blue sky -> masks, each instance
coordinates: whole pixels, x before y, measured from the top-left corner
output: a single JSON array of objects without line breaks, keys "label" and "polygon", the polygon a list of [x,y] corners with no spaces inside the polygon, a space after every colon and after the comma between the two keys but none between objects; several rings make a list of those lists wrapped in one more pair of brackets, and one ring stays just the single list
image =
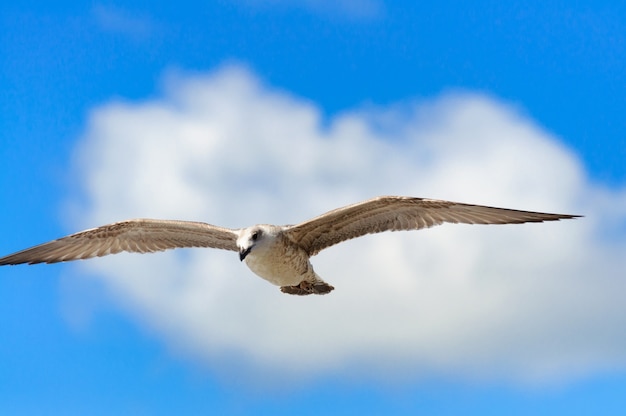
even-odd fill
[{"label": "blue sky", "polygon": [[380,194],[401,194],[587,215],[583,221],[504,229],[440,227],[417,235],[385,235],[339,246],[313,259],[317,270],[338,288],[332,296],[296,303],[253,275],[231,254],[192,250],[148,256],[116,256],[78,264],[1,268],[0,277],[0,412],[10,414],[169,414],[173,413],[272,414],[422,413],[427,414],[620,414],[626,404],[625,310],[623,306],[623,251],[626,246],[626,119],[626,6],[621,2],[532,2],[522,5],[487,1],[422,4],[368,0],[324,1],[241,0],[208,2],[108,2],[81,4],[63,2],[0,6],[0,82],[2,253],[8,253],[88,227],[132,217],[156,217],[198,220],[237,228],[258,222],[294,223],[346,203]]}]

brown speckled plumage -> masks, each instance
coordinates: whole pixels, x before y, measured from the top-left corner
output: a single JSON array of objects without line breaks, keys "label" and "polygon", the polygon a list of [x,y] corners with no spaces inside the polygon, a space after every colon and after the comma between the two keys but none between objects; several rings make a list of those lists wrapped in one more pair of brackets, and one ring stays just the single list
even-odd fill
[{"label": "brown speckled plumage", "polygon": [[340,242],[368,234],[387,231],[416,230],[446,223],[485,224],[512,224],[551,221],[574,218],[580,216],[533,212],[459,203],[447,201],[408,197],[383,196],[333,210],[299,224],[290,226],[258,225],[240,229],[230,229],[199,222],[145,219],[127,220],[87,230],[17,252],[0,258],[0,265],[51,263],[91,258],[122,252],[147,253],[182,247],[208,247],[240,252],[240,257],[252,271],[274,284],[279,285],[284,293],[301,295],[329,293],[333,288],[321,279],[314,271],[309,258],[324,249]]}]

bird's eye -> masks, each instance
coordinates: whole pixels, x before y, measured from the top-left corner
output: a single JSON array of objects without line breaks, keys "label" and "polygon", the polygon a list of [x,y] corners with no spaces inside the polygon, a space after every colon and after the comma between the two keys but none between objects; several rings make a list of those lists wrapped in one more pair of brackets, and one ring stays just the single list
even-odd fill
[{"label": "bird's eye", "polygon": [[256,241],[258,238],[260,234],[260,231],[255,231],[252,235],[251,237],[253,241]]}]

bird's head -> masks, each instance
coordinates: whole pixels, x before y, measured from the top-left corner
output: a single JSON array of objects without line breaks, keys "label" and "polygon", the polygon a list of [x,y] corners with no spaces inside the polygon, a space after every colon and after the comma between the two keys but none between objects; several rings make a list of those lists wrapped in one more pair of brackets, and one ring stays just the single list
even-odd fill
[{"label": "bird's head", "polygon": [[265,225],[256,225],[241,230],[236,243],[239,249],[240,260],[243,261],[251,251],[257,249],[257,248],[266,244],[274,237],[276,233],[273,227]]}]

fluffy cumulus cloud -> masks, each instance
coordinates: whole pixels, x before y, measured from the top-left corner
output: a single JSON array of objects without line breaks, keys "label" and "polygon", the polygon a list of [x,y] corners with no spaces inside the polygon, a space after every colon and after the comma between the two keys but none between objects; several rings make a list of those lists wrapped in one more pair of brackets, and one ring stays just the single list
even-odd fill
[{"label": "fluffy cumulus cloud", "polygon": [[513,106],[483,95],[455,94],[383,108],[356,109],[327,118],[315,104],[269,86],[241,67],[226,67],[204,76],[168,76],[161,98],[137,102],[111,102],[94,110],[75,158],[82,191],[72,200],[74,230],[134,217],[198,220],[235,228],[261,223],[293,224],[339,206],[381,194],[410,195],[549,212],[584,214],[587,218],[553,223],[500,226],[445,225],[422,231],[372,235],[329,248],[312,259],[317,272],[337,289],[328,296],[287,296],[251,273],[233,252],[205,249],[180,250],[150,255],[123,254],[79,263],[78,273],[99,277],[129,314],[161,336],[168,345],[213,369],[249,379],[279,377],[299,379],[331,375],[379,377],[390,380],[428,376],[473,380],[505,379],[514,382],[541,382],[621,368],[626,364],[626,305],[623,301],[626,240],[623,226],[626,213],[626,193],[591,183],[575,153]]}]

